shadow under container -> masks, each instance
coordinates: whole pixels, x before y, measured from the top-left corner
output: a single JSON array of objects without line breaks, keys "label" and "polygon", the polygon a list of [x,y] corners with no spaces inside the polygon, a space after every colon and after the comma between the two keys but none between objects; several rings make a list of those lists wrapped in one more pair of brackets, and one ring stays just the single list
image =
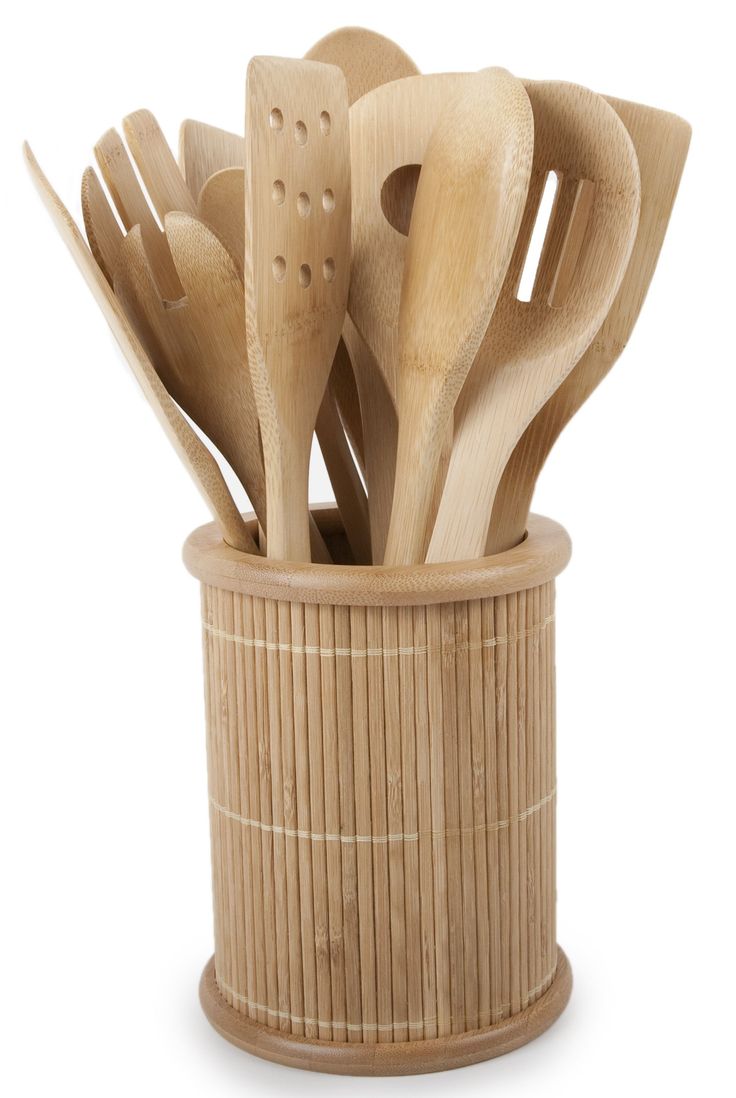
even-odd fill
[{"label": "shadow under container", "polygon": [[[283,1064],[334,1073],[388,1075],[442,1070],[491,1058],[534,1039],[558,1017],[569,999],[572,971],[555,937],[555,744],[554,579],[570,558],[570,542],[563,528],[547,518],[531,516],[526,539],[509,552],[471,562],[403,568],[377,568],[292,564],[250,556],[226,546],[213,523],[194,532],[184,546],[185,565],[201,581],[214,905],[215,953],[201,976],[200,996],[207,1018],[224,1037],[248,1051]],[[337,560],[345,546],[335,508],[317,508],[314,515]]]}]

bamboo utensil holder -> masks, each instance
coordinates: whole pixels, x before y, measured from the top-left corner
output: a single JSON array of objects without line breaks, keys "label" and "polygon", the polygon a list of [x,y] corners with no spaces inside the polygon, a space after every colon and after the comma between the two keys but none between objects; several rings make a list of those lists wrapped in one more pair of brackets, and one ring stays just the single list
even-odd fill
[{"label": "bamboo utensil holder", "polygon": [[[344,1074],[404,1074],[452,1068],[492,1057],[530,1041],[556,1020],[569,998],[572,972],[555,938],[555,786],[554,579],[570,558],[569,538],[559,524],[531,515],[526,540],[506,553],[472,562],[401,568],[343,567],[276,562],[236,551],[223,542],[214,523],[193,532],[184,548],[185,564],[202,584],[208,758],[216,952],[201,977],[200,996],[207,1018],[225,1038],[255,1054],[284,1064]],[[336,510],[322,507],[314,515],[337,560],[343,543]]]}]

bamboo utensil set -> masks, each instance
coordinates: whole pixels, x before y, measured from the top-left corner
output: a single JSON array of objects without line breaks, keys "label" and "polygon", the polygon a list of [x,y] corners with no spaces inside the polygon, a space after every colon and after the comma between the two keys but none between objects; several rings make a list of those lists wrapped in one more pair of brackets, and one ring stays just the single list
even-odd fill
[{"label": "bamboo utensil set", "polygon": [[[472,74],[422,75],[398,46],[374,33],[350,27],[326,36],[301,60],[256,57],[247,69],[244,137],[193,120],[182,123],[178,164],[151,112],[138,110],[94,145],[97,166],[82,175],[81,204],[88,245],[26,145],[32,178],[172,444],[195,480],[215,520],[187,540],[184,562],[202,583],[216,954],[202,975],[201,999],[209,1020],[230,1040],[264,1057],[317,1070],[378,1075],[436,1070],[486,1059],[529,1041],[553,1022],[570,996],[571,970],[555,939],[554,830],[554,578],[567,562],[570,542],[560,526],[528,513],[538,474],[558,434],[614,364],[633,328],[656,265],[687,153],[690,129],[673,115],[565,83],[522,80],[497,67]],[[336,508],[308,504],[309,462],[315,434],[334,490]],[[240,515],[208,441],[228,463],[252,503],[253,516]],[[551,179],[557,190],[539,256],[530,252],[543,194]]]}]

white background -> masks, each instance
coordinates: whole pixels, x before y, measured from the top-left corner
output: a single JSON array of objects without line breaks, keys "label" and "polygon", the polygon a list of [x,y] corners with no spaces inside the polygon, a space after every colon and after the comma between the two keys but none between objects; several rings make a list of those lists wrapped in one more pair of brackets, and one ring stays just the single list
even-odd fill
[{"label": "white background", "polygon": [[[130,0],[111,6],[96,3],[26,3],[5,11],[0,71],[3,104],[2,343],[2,791],[2,971],[0,1087],[9,1095],[129,1095],[345,1094],[426,1095],[461,1086],[466,1094],[545,1095],[725,1093],[732,1071],[734,959],[733,857],[734,707],[733,457],[734,374],[734,194],[732,38],[715,3],[584,2],[405,4],[377,2],[153,4]],[[254,52],[300,56],[325,32],[348,23],[367,25],[396,39],[426,72],[502,64],[521,76],[568,80],[680,113],[694,125],[693,145],[659,269],[631,344],[611,375],[562,437],[541,479],[535,508],[564,522],[574,539],[573,562],[558,583],[559,793],[559,936],[574,965],[575,987],[569,1010],[545,1036],[516,1054],[451,1075],[375,1082],[310,1075],[260,1062],[228,1045],[210,1029],[197,1003],[197,976],[212,947],[198,588],[180,562],[180,543],[208,514],[128,373],[103,320],[25,176],[19,145],[26,136],[60,193],[78,215],[78,180],[97,136],[139,105],[153,108],[173,144],[186,115],[240,129],[246,61]],[[324,476],[315,468],[313,496],[325,497]]]}]

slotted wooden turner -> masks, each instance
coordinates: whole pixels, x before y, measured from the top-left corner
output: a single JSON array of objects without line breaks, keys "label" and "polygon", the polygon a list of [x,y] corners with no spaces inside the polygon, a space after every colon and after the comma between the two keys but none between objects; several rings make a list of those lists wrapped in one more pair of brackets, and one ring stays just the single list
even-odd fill
[{"label": "slotted wooden turner", "polygon": [[345,316],[350,262],[350,174],[347,93],[343,73],[335,67],[307,61],[255,57],[248,67],[246,109],[246,218],[245,269],[248,351],[262,434],[268,497],[268,553],[275,559],[309,560],[308,481],[311,440]]},{"label": "slotted wooden turner", "polygon": [[487,555],[501,552],[517,544],[523,537],[537,479],[551,448],[565,426],[610,370],[626,345],[638,317],[657,263],[687,155],[691,132],[689,124],[675,115],[639,104],[606,97],[629,131],[637,156],[641,181],[641,212],[635,244],[618,294],[604,322],[588,349],[559,388],[536,415],[515,447],[503,474],[494,502],[486,548]]},{"label": "slotted wooden turner", "polygon": [[[639,174],[635,151],[621,120],[605,100],[584,88],[561,82],[526,82],[534,114],[534,164],[527,205],[512,263],[487,333],[456,407],[454,447],[427,558],[428,562],[474,559],[484,554],[493,500],[508,457],[529,422],[563,381],[587,347],[609,309],[625,271],[636,234],[640,195]],[[549,172],[558,173],[561,179],[530,302],[518,301],[517,290],[541,194]]]}]

